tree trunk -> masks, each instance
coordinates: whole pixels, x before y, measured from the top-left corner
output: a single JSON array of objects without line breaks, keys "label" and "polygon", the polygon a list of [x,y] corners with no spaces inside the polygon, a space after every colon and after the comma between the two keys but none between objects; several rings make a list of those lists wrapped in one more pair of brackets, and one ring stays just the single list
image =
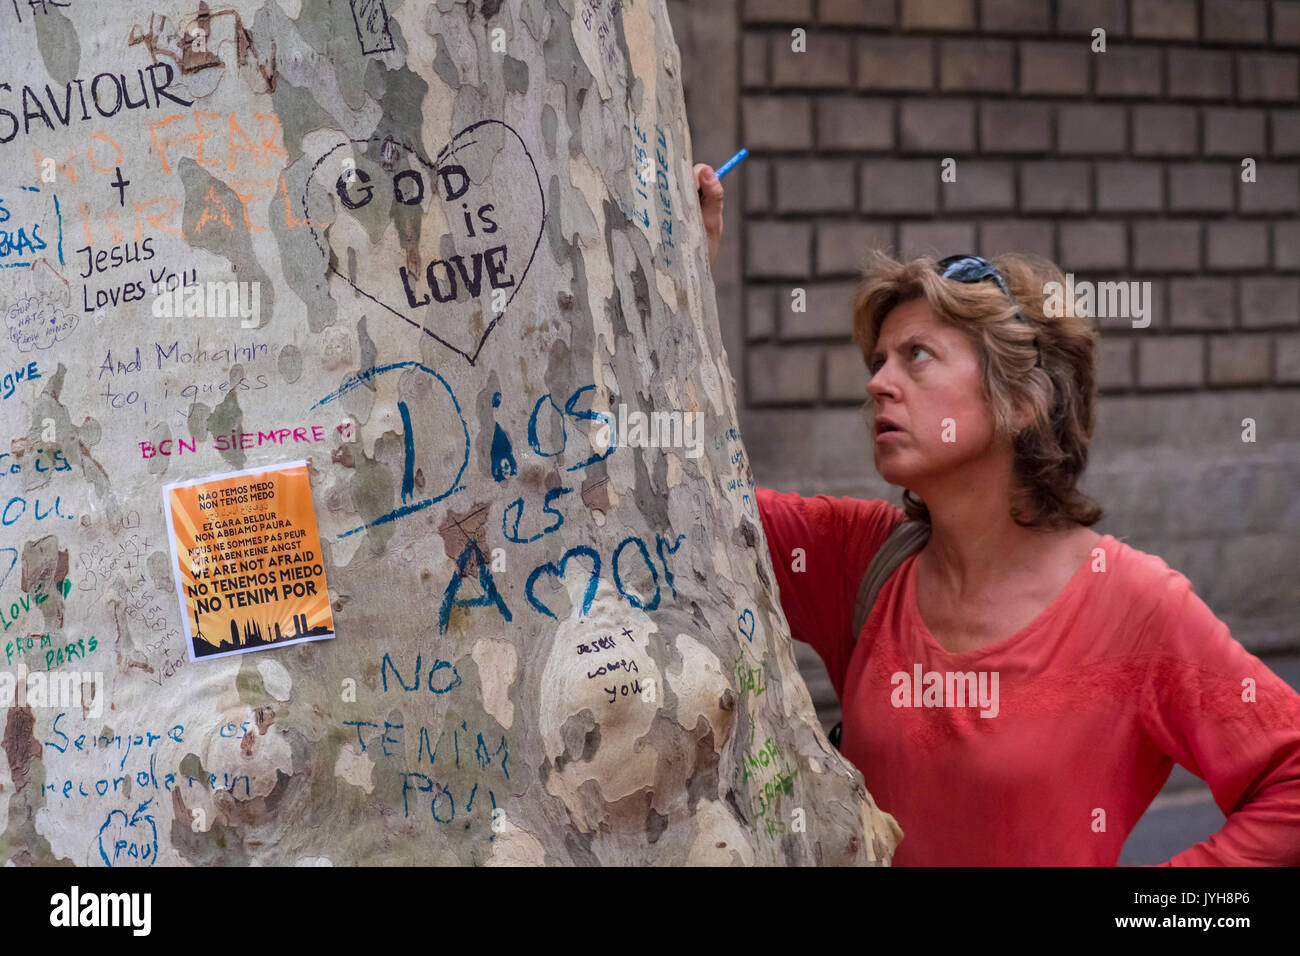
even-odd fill
[{"label": "tree trunk", "polygon": [[[0,860],[49,864],[537,863],[575,864],[887,863],[902,833],[872,802],[858,773],[827,744],[795,665],[736,417],[694,186],[678,56],[662,1],[334,2],[242,4],[141,18],[111,5],[5,11],[0,157],[11,172],[0,200],[26,238],[0,258],[5,374],[28,370],[0,406],[7,439],[0,580],[9,673],[103,674],[99,697],[71,705],[28,684],[6,712],[0,767]],[[311,496],[280,483],[259,524],[208,551],[184,536],[164,485],[306,459]],[[290,571],[269,572],[282,600],[241,619],[209,617],[213,592],[240,606],[256,600],[254,544],[275,555],[274,521],[298,510],[302,537],[284,549],[317,562],[329,594],[287,601]],[[226,307],[213,289],[239,289],[238,310]],[[233,655],[189,659],[195,644]],[[275,647],[277,637],[336,635]]]}]

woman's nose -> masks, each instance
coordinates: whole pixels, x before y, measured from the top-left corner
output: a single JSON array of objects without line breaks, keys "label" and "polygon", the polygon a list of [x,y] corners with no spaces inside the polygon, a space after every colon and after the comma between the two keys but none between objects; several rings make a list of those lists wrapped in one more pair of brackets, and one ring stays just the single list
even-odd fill
[{"label": "woman's nose", "polygon": [[882,396],[895,394],[891,368],[888,361],[878,368],[876,372],[870,375],[867,385],[867,394],[872,400],[877,400]]}]

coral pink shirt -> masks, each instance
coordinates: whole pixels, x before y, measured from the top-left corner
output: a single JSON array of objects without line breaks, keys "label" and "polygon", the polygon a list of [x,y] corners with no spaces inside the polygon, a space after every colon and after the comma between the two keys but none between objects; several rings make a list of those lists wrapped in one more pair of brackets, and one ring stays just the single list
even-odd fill
[{"label": "coral pink shirt", "polygon": [[974,652],[948,653],[935,641],[918,613],[914,554],[886,581],[856,642],[850,633],[858,584],[872,555],[906,515],[886,501],[784,494],[760,487],[757,500],[792,637],[812,644],[824,661],[843,708],[842,754],[860,769],[876,804],[895,817],[906,834],[894,857],[894,865],[1114,865],[1135,824],[1165,783],[1175,761],[1206,781],[1227,822],[1216,834],[1172,858],[1170,865],[1300,865],[1300,696],[1241,646],[1193,591],[1188,580],[1161,560],[1106,535],[1098,541],[1106,563],[1090,558],[1044,611],[1020,631]]}]

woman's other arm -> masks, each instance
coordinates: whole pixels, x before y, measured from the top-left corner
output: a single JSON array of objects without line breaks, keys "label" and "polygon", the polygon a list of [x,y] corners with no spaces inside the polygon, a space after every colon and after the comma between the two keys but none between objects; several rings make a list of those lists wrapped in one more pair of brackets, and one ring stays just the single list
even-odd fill
[{"label": "woman's other arm", "polygon": [[1171,589],[1156,616],[1157,639],[1148,649],[1152,655],[1140,705],[1147,731],[1161,751],[1206,781],[1227,821],[1212,837],[1174,856],[1166,865],[1300,865],[1300,696],[1230,635],[1228,629],[1183,580]]}]

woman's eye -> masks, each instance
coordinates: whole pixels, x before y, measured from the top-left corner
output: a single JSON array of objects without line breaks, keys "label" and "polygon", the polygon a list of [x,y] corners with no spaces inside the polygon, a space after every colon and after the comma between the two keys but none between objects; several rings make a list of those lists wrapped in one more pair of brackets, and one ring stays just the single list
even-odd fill
[{"label": "woman's eye", "polygon": [[[883,360],[877,359],[868,366],[869,373],[873,375],[877,373],[883,364]],[[928,355],[930,355],[928,348],[919,344],[913,344],[911,350],[913,357],[918,350],[925,352]]]}]

